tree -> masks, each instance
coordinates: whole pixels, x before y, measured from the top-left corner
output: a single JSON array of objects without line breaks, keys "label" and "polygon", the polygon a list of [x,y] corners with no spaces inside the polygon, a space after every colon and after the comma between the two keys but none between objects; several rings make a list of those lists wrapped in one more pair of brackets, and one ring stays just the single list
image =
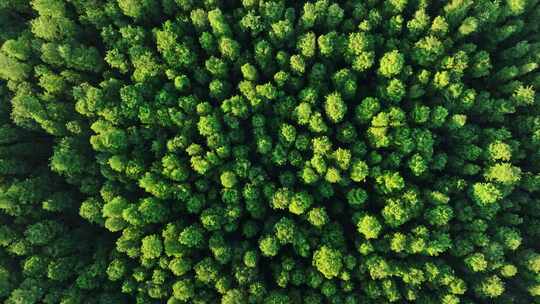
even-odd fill
[{"label": "tree", "polygon": [[357,227],[358,232],[360,232],[366,239],[377,238],[378,238],[379,234],[382,229],[382,227],[378,220],[373,216],[369,215],[365,215],[360,217],[356,225]]},{"label": "tree", "polygon": [[328,279],[338,276],[343,266],[342,261],[342,256],[340,252],[327,246],[323,246],[313,253],[313,264],[317,269],[320,272]]},{"label": "tree", "polygon": [[381,75],[389,78],[398,75],[402,69],[405,61],[403,55],[398,52],[397,50],[393,50],[393,51],[385,53],[380,60],[380,65],[378,71]]}]

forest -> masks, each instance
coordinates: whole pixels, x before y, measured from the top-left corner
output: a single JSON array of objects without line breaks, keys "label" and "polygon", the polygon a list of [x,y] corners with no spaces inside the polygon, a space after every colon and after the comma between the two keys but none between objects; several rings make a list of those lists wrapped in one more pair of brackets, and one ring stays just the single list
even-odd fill
[{"label": "forest", "polygon": [[0,0],[0,303],[11,304],[399,304],[540,304],[540,0]]}]

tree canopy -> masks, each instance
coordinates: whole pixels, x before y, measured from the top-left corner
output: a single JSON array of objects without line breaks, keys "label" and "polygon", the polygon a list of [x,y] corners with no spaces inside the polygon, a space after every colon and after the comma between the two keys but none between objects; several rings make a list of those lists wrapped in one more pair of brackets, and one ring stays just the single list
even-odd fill
[{"label": "tree canopy", "polygon": [[540,302],[540,58],[540,0],[370,0],[362,1],[308,0],[2,0],[0,8],[0,301],[7,304],[135,304],[168,303],[276,304],[459,303],[530,304]]}]

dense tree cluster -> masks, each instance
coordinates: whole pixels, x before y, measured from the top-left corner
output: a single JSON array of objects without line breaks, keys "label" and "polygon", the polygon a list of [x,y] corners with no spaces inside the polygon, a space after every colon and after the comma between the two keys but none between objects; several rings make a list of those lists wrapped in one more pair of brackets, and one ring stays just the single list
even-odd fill
[{"label": "dense tree cluster", "polygon": [[536,0],[323,0],[301,1],[269,0],[0,0],[0,300],[6,304],[59,303],[66,304],[179,303],[270,304],[464,303],[527,304],[540,302],[540,49],[540,1]]}]

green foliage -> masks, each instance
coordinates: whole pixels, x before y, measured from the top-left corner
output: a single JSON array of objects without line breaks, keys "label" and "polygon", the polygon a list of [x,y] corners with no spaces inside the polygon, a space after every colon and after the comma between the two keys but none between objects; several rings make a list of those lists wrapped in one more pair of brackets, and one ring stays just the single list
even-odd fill
[{"label": "green foliage", "polygon": [[151,236],[147,236],[142,239],[141,252],[143,257],[148,259],[157,258],[161,255],[163,248],[161,240],[158,235],[149,235]]},{"label": "green foliage", "polygon": [[378,71],[382,76],[387,77],[392,77],[399,74],[399,73],[403,67],[405,61],[404,56],[396,50],[392,51],[387,53],[383,55],[383,56],[380,60],[380,65]]},{"label": "green foliage", "polygon": [[359,219],[356,226],[359,233],[360,233],[367,239],[378,238],[379,235],[382,229],[382,225],[379,222],[376,217],[369,215],[364,215],[359,218]]},{"label": "green foliage", "polygon": [[337,250],[328,247],[323,245],[323,246],[316,250],[313,255],[313,264],[317,269],[320,272],[328,279],[338,276],[343,266],[342,261],[342,257],[341,253]]},{"label": "green foliage", "polygon": [[354,304],[375,303],[536,303],[540,301],[540,206],[540,106],[537,99],[540,86],[540,2],[531,0],[359,1],[315,0],[311,1],[121,0],[0,0],[0,271],[0,302],[8,304],[203,303],[281,304],[310,303]]}]

